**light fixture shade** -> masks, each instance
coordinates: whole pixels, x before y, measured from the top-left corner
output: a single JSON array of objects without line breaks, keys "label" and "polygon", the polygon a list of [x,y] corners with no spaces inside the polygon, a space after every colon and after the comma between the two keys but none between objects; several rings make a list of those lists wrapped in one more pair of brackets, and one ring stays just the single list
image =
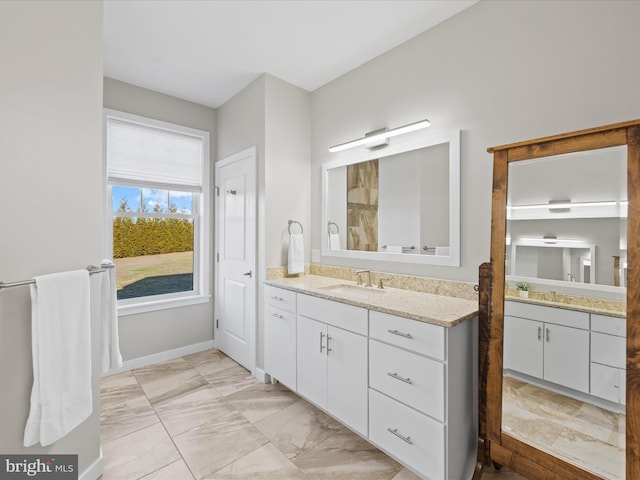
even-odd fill
[{"label": "light fixture shade", "polygon": [[515,205],[508,207],[514,210],[538,209],[543,208],[550,210],[563,210],[570,209],[573,207],[591,207],[614,206],[619,203],[615,201],[583,202],[577,202],[563,201],[563,202],[543,204],[521,205]]},{"label": "light fixture shade", "polygon": [[359,146],[380,143],[389,138],[414,131],[428,127],[432,124],[430,121],[426,119],[416,122],[390,130],[385,129],[377,133],[370,134],[358,139],[330,147],[329,151],[333,153]]}]

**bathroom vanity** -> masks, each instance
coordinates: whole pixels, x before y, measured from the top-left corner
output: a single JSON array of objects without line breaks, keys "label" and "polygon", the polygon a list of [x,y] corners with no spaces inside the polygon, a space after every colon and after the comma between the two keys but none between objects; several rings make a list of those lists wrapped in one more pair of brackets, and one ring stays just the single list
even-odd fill
[{"label": "bathroom vanity", "polygon": [[575,306],[546,304],[513,300],[505,301],[504,322],[504,355],[503,366],[506,375],[515,376],[551,389],[561,390],[565,394],[598,403],[599,398],[615,403],[609,406],[615,409],[617,404],[625,404],[625,373],[626,321],[623,313],[610,312],[606,315]]},{"label": "bathroom vanity", "polygon": [[433,480],[469,479],[475,465],[477,429],[476,406],[477,301],[392,288],[366,287],[328,277],[307,275],[297,278],[282,278],[265,282],[265,372],[353,430],[423,478]]}]

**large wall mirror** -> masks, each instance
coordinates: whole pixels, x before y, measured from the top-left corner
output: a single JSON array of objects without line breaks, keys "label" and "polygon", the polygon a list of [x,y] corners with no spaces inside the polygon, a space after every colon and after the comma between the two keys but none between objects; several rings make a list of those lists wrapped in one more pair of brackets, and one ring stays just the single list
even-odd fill
[{"label": "large wall mirror", "polygon": [[440,265],[460,266],[460,131],[432,131],[412,133],[405,138],[394,138],[391,144],[381,149],[341,152],[322,166],[322,254],[326,256],[357,258]]},{"label": "large wall mirror", "polygon": [[530,479],[640,479],[640,412],[638,352],[640,337],[638,325],[640,278],[634,270],[638,253],[640,146],[640,120],[488,149],[494,154],[494,177],[491,261],[488,281],[481,281],[481,291],[488,292],[486,308],[481,305],[480,420],[482,452],[478,463],[504,465]]}]

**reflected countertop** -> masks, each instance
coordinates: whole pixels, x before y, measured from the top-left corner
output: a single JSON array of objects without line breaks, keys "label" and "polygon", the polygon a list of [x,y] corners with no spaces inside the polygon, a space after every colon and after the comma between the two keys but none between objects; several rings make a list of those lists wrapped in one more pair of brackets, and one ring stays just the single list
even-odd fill
[{"label": "reflected countertop", "polygon": [[550,307],[584,312],[619,318],[626,318],[626,310],[619,310],[621,302],[617,302],[599,301],[595,299],[586,299],[589,301],[582,301],[583,297],[574,297],[569,302],[544,300],[536,298],[522,298],[518,296],[506,295],[504,301],[509,301],[518,302]]},{"label": "reflected countertop", "polygon": [[445,327],[452,327],[477,315],[478,311],[478,305],[477,301],[455,297],[419,292],[410,290],[386,287],[380,290],[375,286],[368,287],[357,286],[356,282],[315,275],[305,275],[298,277],[280,278],[265,280],[265,284],[305,294],[366,308],[372,310],[408,318]]}]

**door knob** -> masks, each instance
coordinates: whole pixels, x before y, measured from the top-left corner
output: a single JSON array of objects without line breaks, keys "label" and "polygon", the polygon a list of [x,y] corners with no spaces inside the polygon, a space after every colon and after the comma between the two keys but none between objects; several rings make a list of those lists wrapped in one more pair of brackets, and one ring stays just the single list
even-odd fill
[{"label": "door knob", "polygon": [[250,271],[245,273],[244,272],[243,276],[249,276],[247,277],[252,278],[252,271]]}]

